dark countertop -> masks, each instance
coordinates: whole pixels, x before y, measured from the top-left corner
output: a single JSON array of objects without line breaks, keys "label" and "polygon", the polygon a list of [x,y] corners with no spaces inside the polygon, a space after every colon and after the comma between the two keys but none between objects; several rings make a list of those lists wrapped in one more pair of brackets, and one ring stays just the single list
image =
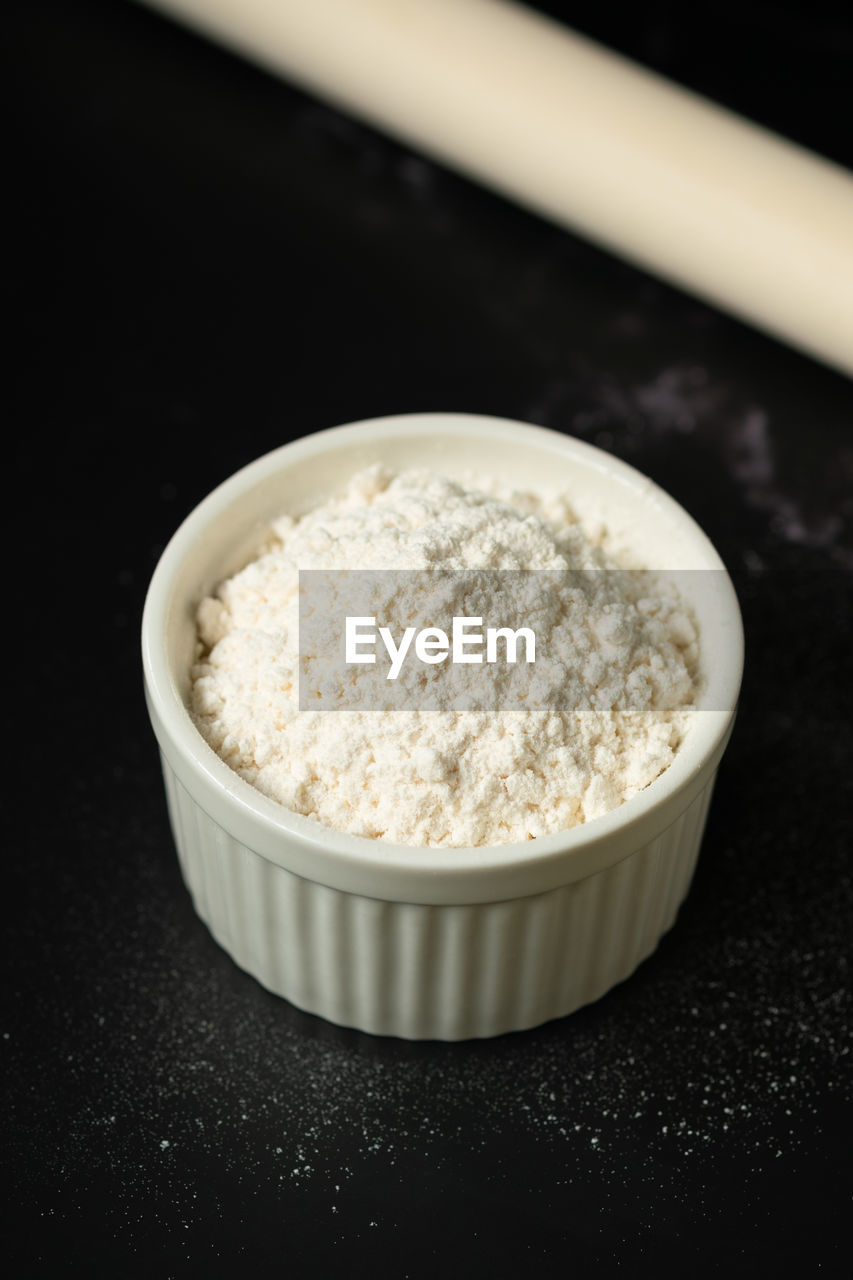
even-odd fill
[{"label": "dark countertop", "polygon": [[[843,1275],[850,1197],[850,633],[853,610],[853,386],[849,380],[544,223],[131,4],[12,4],[13,204],[22,218],[8,246],[18,514],[9,605],[12,782],[7,984],[3,1032],[9,1095],[3,1119],[13,1275],[161,1276],[302,1275],[650,1275],[665,1264],[693,1275]],[[745,616],[747,665],[739,723],[721,770],[697,875],[675,927],[636,975],[595,1005],[539,1029],[482,1043],[413,1045],[335,1028],[266,993],[211,941],[181,882],[142,695],[138,635],[144,593],[158,555],[184,514],[234,469],[294,436],[375,415],[427,409],[475,411],[545,424],[607,448],[655,478],[702,523],[734,574]],[[848,109],[853,29],[823,4],[654,4],[632,9],[548,5],[587,32],[852,167]]]}]

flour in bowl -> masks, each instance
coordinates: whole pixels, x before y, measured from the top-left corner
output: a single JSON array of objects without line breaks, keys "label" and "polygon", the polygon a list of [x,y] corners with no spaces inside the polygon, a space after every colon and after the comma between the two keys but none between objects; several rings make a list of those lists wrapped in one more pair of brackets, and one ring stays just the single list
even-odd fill
[{"label": "flour in bowl", "polygon": [[[192,711],[197,725],[212,748],[244,779],[287,808],[340,831],[410,846],[483,846],[522,841],[571,828],[600,816],[643,790],[671,764],[696,710],[699,647],[695,621],[670,581],[624,570],[608,553],[606,528],[584,528],[565,497],[514,492],[481,475],[462,482],[421,470],[392,471],[377,465],[355,475],[345,489],[302,517],[276,520],[261,554],[198,606],[198,656],[193,671]],[[485,666],[467,668],[480,700],[462,705],[434,635],[430,659],[419,670],[413,643],[401,678],[410,699],[389,712],[370,703],[378,666],[354,666],[347,678],[347,710],[300,698],[299,684],[340,642],[341,617],[311,633],[313,650],[300,652],[300,569],[332,573],[360,570],[385,571],[398,618],[424,617],[432,629],[436,573],[450,574],[447,607],[501,623],[506,574],[518,574],[521,600],[542,658],[526,666],[493,663],[484,682]],[[541,582],[565,577],[566,589],[543,591]],[[418,705],[417,689],[429,689],[430,703]],[[381,601],[371,615],[381,624]]]}]

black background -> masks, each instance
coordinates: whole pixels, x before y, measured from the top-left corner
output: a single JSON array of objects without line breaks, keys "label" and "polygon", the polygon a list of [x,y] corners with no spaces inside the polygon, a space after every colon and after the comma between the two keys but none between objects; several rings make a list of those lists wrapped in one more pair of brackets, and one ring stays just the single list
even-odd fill
[{"label": "black background", "polygon": [[[6,589],[8,729],[6,1067],[6,1247],[16,1275],[324,1275],[643,1275],[667,1267],[693,1274],[843,1275],[849,1206],[850,632],[853,389],[849,380],[508,204],[143,9],[122,3],[36,1],[7,6],[11,136],[5,164],[16,222],[6,242],[13,470]],[[588,1009],[534,1031],[466,1045],[412,1045],[334,1028],[267,994],[212,943],[181,883],[141,690],[138,631],[145,590],[159,553],[185,513],[237,467],[295,436],[372,415],[428,409],[476,411],[545,424],[607,448],[655,478],[703,524],[734,573],[745,617],[748,662],[738,726],[720,774],[698,872],[675,928],[631,980]],[[542,5],[595,37],[850,167],[853,26],[828,5],[699,3]]]}]

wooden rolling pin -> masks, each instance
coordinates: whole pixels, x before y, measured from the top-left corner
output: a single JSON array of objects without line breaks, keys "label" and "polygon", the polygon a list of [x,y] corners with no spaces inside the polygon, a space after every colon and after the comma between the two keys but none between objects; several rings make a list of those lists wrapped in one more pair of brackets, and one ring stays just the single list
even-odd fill
[{"label": "wooden rolling pin", "polygon": [[674,85],[519,5],[502,0],[147,0],[196,29],[538,212],[838,368],[853,375],[853,177],[849,172]]}]

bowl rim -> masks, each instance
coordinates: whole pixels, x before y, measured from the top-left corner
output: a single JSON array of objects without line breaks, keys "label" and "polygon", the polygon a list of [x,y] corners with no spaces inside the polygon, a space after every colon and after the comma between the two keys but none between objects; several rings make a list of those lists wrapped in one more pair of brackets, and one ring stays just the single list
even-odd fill
[{"label": "bowl rim", "polygon": [[[141,635],[145,693],[151,721],[166,763],[204,811],[227,833],[270,862],[303,877],[339,889],[388,900],[455,903],[491,901],[534,894],[581,879],[629,856],[670,826],[711,781],[732,729],[743,668],[743,631],[739,606],[732,582],[715,548],[693,518],[652,480],[628,464],[587,443],[548,428],[481,414],[435,412],[384,416],[317,431],[269,451],[224,480],[186,516],[166,546],[153,573],[144,605]],[[177,575],[187,550],[246,492],[293,464],[350,443],[377,444],[403,434],[458,437],[531,445],[613,478],[682,530],[710,568],[722,571],[720,645],[714,660],[723,664],[721,709],[704,711],[670,766],[639,794],[585,825],[524,841],[491,846],[444,848],[401,845],[333,830],[265,796],[231,769],[206,742],[185,705],[169,658],[166,637]]]}]

